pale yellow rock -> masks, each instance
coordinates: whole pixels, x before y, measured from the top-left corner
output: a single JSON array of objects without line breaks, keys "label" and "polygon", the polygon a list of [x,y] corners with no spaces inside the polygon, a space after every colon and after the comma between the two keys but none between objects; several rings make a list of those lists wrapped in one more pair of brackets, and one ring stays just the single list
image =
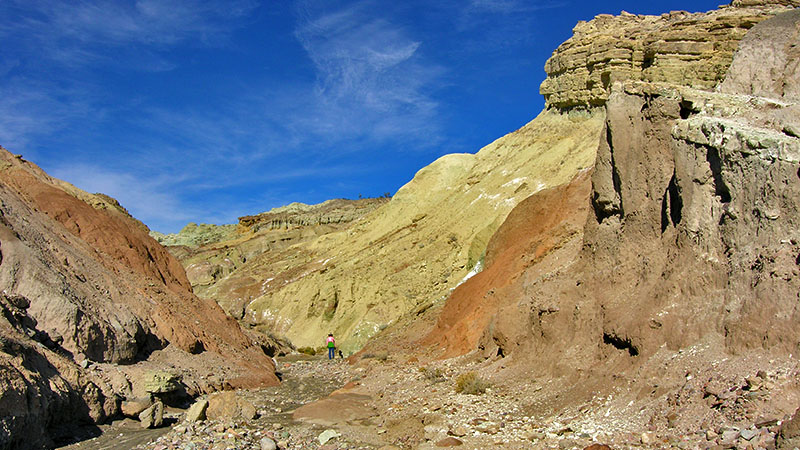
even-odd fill
[{"label": "pale yellow rock", "polygon": [[740,40],[753,25],[799,4],[796,0],[742,0],[733,3],[735,7],[724,8],[704,13],[689,13],[681,11],[655,16],[623,14],[619,16],[599,15],[589,22],[581,22],[575,26],[573,36],[556,49],[544,66],[548,76],[539,87],[548,107],[563,108],[606,104],[612,83],[631,80],[661,82],[707,89],[715,87],[724,77]]},{"label": "pale yellow rock", "polygon": [[[522,128],[488,145],[476,154],[447,155],[419,171],[413,179],[399,190],[389,203],[361,219],[347,230],[326,235],[303,246],[302,253],[306,258],[302,271],[290,264],[283,269],[297,272],[290,278],[274,273],[251,273],[261,280],[276,279],[267,283],[263,293],[247,304],[243,320],[262,325],[280,335],[285,335],[297,346],[321,347],[328,332],[335,333],[338,345],[347,353],[360,348],[368,339],[397,318],[423,305],[442,301],[481,260],[489,239],[517,203],[539,190],[567,182],[579,172],[592,166],[604,116],[599,111],[565,114],[547,111]],[[278,286],[271,284],[282,277]]]}]

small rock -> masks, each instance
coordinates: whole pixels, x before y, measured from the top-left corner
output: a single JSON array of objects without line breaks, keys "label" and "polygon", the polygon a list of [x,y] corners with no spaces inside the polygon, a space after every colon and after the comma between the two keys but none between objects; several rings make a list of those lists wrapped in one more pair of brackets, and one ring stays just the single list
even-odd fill
[{"label": "small rock", "polygon": [[447,434],[458,437],[462,437],[468,434],[468,430],[465,426],[461,425],[457,425],[449,430]]},{"label": "small rock", "polygon": [[652,432],[643,432],[641,436],[640,440],[642,444],[647,445],[651,445],[655,443],[656,439],[655,434]]},{"label": "small rock", "polygon": [[480,432],[493,435],[498,433],[500,430],[500,425],[496,423],[492,422],[484,422],[475,427],[475,429]]},{"label": "small rock", "polygon": [[273,426],[272,426],[274,430],[281,430],[283,427],[284,426],[280,423],[273,423]]},{"label": "small rock", "polygon": [[559,448],[559,449],[564,450],[572,449],[578,447],[578,445],[577,441],[567,438],[566,438],[559,440],[558,444]]},{"label": "small rock", "polygon": [[535,441],[544,439],[547,437],[544,433],[536,431],[532,431],[527,434],[527,439],[531,441]]},{"label": "small rock", "polygon": [[749,441],[751,440],[758,435],[757,431],[753,429],[746,429],[741,431],[740,435],[742,439]]},{"label": "small rock", "polygon": [[189,422],[194,422],[201,421],[206,419],[206,411],[208,407],[209,403],[206,399],[200,399],[193,404],[187,411],[186,416],[186,420]]},{"label": "small rock", "polygon": [[448,437],[443,439],[435,443],[436,447],[450,447],[463,445],[463,442],[453,437]]},{"label": "small rock", "polygon": [[595,443],[591,445],[584,448],[584,450],[612,450],[610,446],[603,444]]},{"label": "small rock", "polygon": [[773,426],[777,424],[779,420],[778,418],[774,417],[761,417],[756,421],[755,426],[758,428],[768,428]]},{"label": "small rock", "polygon": [[260,446],[261,450],[276,450],[278,447],[276,443],[271,439],[267,437],[260,439]]},{"label": "small rock", "polygon": [[724,431],[718,441],[719,445],[728,446],[735,445],[737,440],[740,436],[740,432],[735,429],[729,429]]},{"label": "small rock", "polygon": [[667,423],[669,428],[674,428],[676,425],[678,418],[678,414],[674,411],[673,411],[666,415]]},{"label": "small rock", "polygon": [[162,403],[160,401],[155,403],[140,413],[139,416],[140,424],[142,428],[157,428],[163,425],[163,412],[164,408]]},{"label": "small rock", "polygon": [[318,437],[318,440],[320,444],[320,445],[324,445],[330,440],[338,437],[342,435],[340,434],[334,430],[330,429],[323,431]]}]

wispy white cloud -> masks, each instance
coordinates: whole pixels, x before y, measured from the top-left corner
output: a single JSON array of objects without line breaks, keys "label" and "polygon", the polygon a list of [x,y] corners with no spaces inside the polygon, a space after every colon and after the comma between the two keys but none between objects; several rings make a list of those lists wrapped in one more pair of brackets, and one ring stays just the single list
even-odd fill
[{"label": "wispy white cloud", "polygon": [[168,224],[174,227],[178,224],[184,224],[202,215],[200,210],[193,210],[180,200],[166,179],[162,178],[149,179],[88,164],[66,164],[50,169],[51,175],[61,179],[68,180],[73,184],[86,191],[96,193],[103,193],[114,197],[136,217],[146,223]]},{"label": "wispy white cloud", "polygon": [[[0,84],[0,145],[22,152],[34,137],[47,135],[56,132],[66,126],[75,118],[85,117],[90,109],[89,103],[92,95],[80,84],[62,88],[50,82],[22,77],[5,77]],[[95,117],[103,113],[96,109]]]},{"label": "wispy white cloud", "polygon": [[445,69],[420,53],[425,44],[411,35],[407,30],[376,11],[375,2],[360,2],[333,10],[306,2],[295,35],[316,68],[317,81],[311,89],[292,96],[301,100],[290,114],[288,128],[301,130],[329,140],[356,140],[381,141],[400,138],[421,146],[436,139],[440,130],[436,116],[439,105],[432,95]]},{"label": "wispy white cloud", "polygon": [[67,2],[52,0],[8,0],[2,11],[15,14],[15,22],[0,24],[0,33],[6,34],[22,31],[48,41],[71,39],[95,45],[113,46],[126,45],[133,43],[170,45],[190,38],[210,40],[228,31],[232,22],[250,13],[258,4],[253,0],[175,0],[171,1],[157,0],[138,0],[134,2],[118,0],[82,0]]}]

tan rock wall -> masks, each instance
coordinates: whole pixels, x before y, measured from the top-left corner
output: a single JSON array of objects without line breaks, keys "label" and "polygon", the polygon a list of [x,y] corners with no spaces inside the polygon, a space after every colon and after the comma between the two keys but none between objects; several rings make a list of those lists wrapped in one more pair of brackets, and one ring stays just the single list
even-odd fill
[{"label": "tan rock wall", "polygon": [[588,22],[581,22],[574,28],[572,37],[557,48],[545,65],[548,76],[539,88],[545,98],[547,107],[566,108],[577,106],[602,105],[607,101],[613,82],[629,80],[661,82],[707,89],[713,88],[724,78],[739,42],[750,28],[774,14],[800,5],[798,1],[749,1],[736,3],[737,7],[728,7],[706,13],[673,12],[659,16],[647,16],[624,13],[619,16],[600,15]]},{"label": "tan rock wall", "polygon": [[260,266],[254,261],[248,279],[240,278],[228,288],[247,296],[244,320],[268,326],[279,334],[284,334],[299,346],[322,346],[327,333],[332,332],[345,351],[357,350],[373,335],[406,313],[442,302],[483,257],[490,238],[516,204],[533,193],[549,187],[564,184],[592,163],[603,118],[602,112],[545,113],[521,129],[494,142],[475,154],[448,155],[424,168],[385,205],[355,223],[347,230],[327,235],[295,249],[293,263],[265,259]]}]

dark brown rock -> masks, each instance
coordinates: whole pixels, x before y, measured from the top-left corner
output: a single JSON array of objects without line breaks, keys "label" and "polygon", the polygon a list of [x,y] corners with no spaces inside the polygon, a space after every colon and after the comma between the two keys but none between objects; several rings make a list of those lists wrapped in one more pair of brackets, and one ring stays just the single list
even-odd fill
[{"label": "dark brown rock", "polygon": [[780,430],[776,438],[776,446],[777,450],[792,449],[800,446],[800,407],[787,422],[785,422],[781,425]]},{"label": "dark brown rock", "polygon": [[152,405],[154,403],[149,399],[134,399],[121,402],[121,412],[127,417],[138,417],[140,413],[141,413]]}]

